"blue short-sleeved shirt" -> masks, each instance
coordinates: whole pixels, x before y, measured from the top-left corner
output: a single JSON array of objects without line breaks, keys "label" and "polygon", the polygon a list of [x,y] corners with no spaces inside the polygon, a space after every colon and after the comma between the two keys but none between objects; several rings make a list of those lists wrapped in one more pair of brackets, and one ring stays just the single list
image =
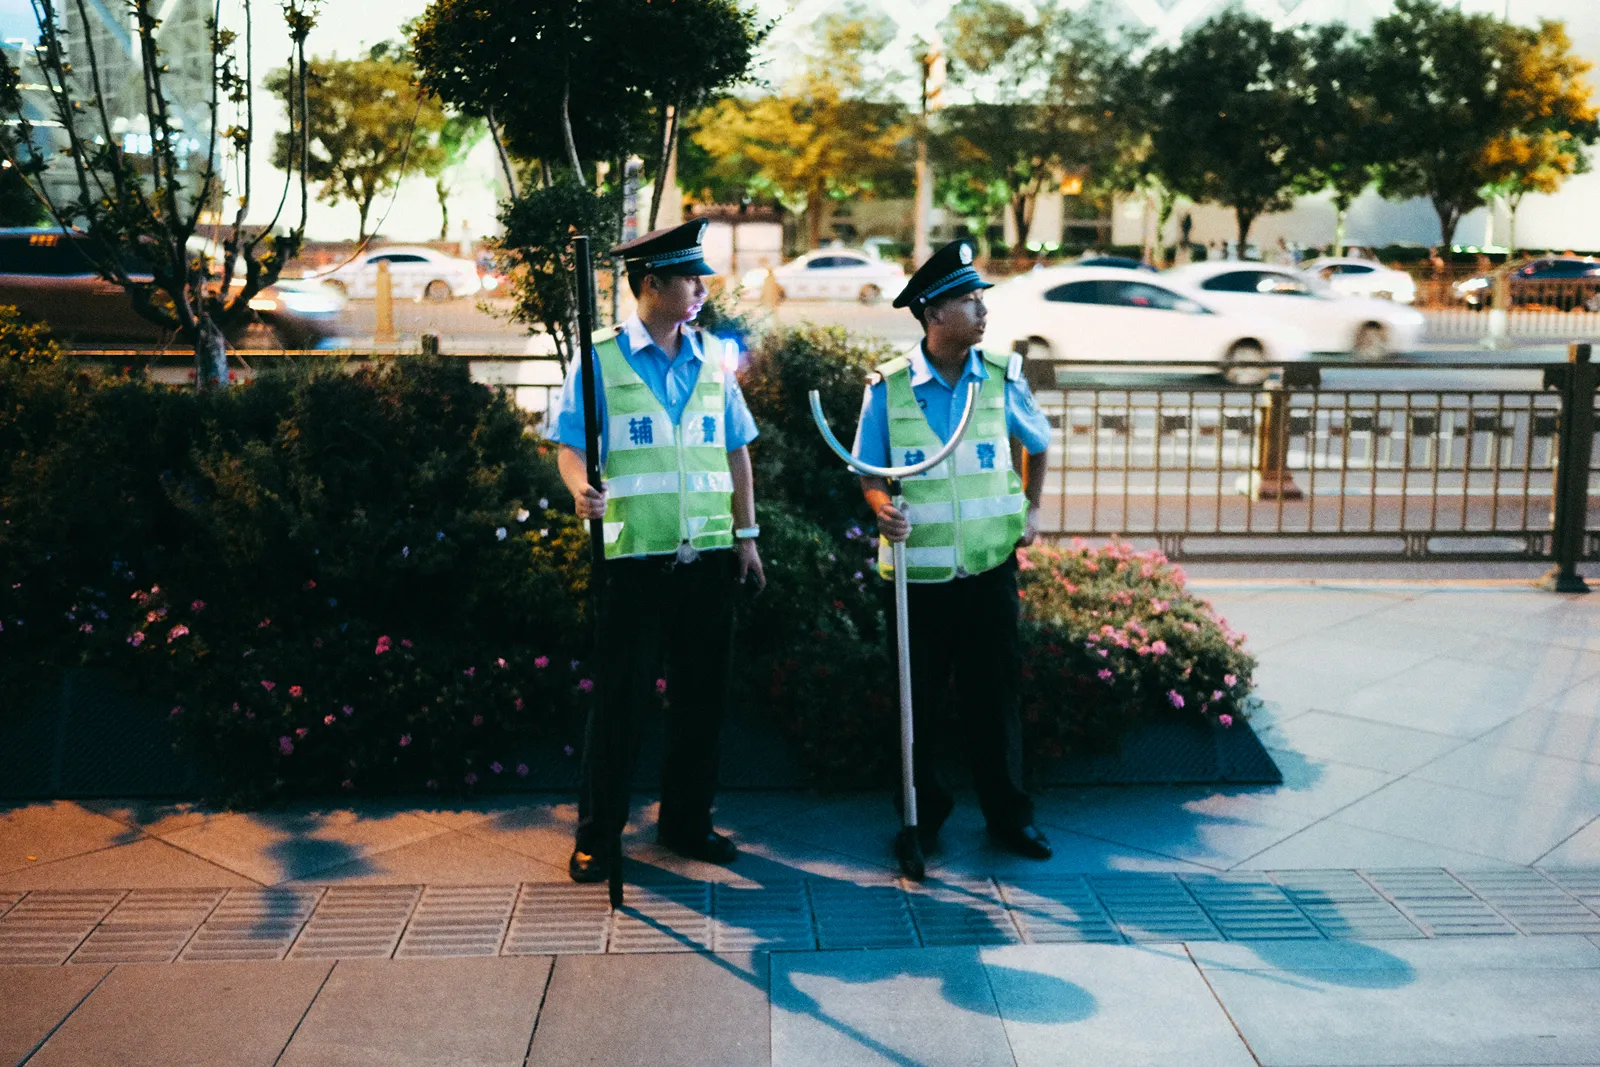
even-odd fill
[{"label": "blue short-sleeved shirt", "polygon": [[[963,396],[968,381],[986,381],[990,376],[989,367],[976,348],[971,351],[961,378],[953,388],[932,365],[920,342],[909,355],[912,390],[931,427],[942,442],[947,440],[959,421],[962,411],[952,402],[959,391]],[[1036,455],[1048,449],[1051,433],[1048,418],[1039,409],[1026,382],[1005,380],[1005,413],[1008,436],[1018,439],[1028,453]],[[853,453],[859,459],[874,466],[888,466],[890,457],[887,384],[879,381],[867,386]]]},{"label": "blue short-sleeved shirt", "polygon": [[[637,314],[627,319],[617,337],[625,359],[667,411],[674,425],[678,425],[708,355],[701,351],[699,331],[685,331],[676,358],[671,361],[651,337]],[[563,388],[557,417],[546,429],[547,437],[580,451],[586,450],[583,413],[584,400],[581,364],[574,360]],[[728,453],[739,450],[759,435],[733,372],[724,375],[724,436]],[[608,447],[608,413],[598,360],[595,365],[600,436],[600,463],[604,463]],[[708,358],[720,358],[714,352]]]}]

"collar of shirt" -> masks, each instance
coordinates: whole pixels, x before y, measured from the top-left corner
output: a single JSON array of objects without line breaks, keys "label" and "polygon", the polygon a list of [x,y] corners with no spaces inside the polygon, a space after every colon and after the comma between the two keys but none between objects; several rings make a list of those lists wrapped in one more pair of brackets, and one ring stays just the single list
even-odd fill
[{"label": "collar of shirt", "polygon": [[[911,378],[911,383],[913,387],[936,382],[953,393],[956,387],[945,381],[929,360],[923,342],[918,342],[909,354]],[[978,349],[974,347],[969,352],[967,364],[963,372],[963,378],[972,377],[980,381],[988,379],[988,372]]]},{"label": "collar of shirt", "polygon": [[[636,312],[624,322],[623,333],[627,342],[630,354],[642,354],[651,350],[658,358],[666,359],[666,354],[654,340]],[[695,331],[680,329],[680,343],[678,356],[669,362],[675,365],[686,357],[698,360],[703,358]]]}]

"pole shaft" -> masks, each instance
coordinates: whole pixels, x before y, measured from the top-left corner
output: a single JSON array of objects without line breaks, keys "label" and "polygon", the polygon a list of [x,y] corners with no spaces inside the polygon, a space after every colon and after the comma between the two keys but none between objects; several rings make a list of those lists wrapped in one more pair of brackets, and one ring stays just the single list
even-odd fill
[{"label": "pole shaft", "polygon": [[[917,810],[914,765],[914,732],[907,577],[906,572],[906,546],[904,541],[892,542],[891,552],[893,568],[900,706],[904,826],[911,829],[917,827]],[[891,485],[893,506],[903,513],[905,504],[897,478]]]},{"label": "pole shaft", "polygon": [[1591,345],[1575,342],[1569,349],[1569,362],[1563,370],[1561,423],[1558,437],[1552,523],[1552,544],[1555,566],[1545,580],[1549,587],[1559,592],[1587,592],[1587,583],[1577,572],[1577,564],[1583,552],[1587,526],[1589,469],[1595,430],[1594,402],[1597,383],[1597,368],[1591,361]]}]

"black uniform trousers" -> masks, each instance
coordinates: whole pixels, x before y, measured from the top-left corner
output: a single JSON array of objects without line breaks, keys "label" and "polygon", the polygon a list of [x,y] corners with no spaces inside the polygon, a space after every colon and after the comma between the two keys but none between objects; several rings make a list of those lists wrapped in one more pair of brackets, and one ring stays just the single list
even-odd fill
[{"label": "black uniform trousers", "polygon": [[600,855],[606,842],[626,825],[630,804],[630,782],[639,747],[639,723],[659,702],[654,687],[663,659],[669,705],[664,726],[659,827],[662,835],[694,839],[709,832],[718,772],[720,731],[727,709],[737,583],[736,552],[715,549],[686,564],[670,556],[606,561],[600,599],[597,693],[586,726],[576,848]]},{"label": "black uniform trousers", "polygon": [[[1033,821],[1033,803],[1023,788],[1020,707],[1021,652],[1018,633],[1019,605],[1016,555],[980,574],[941,583],[908,583],[908,605],[914,726],[914,760],[919,825],[947,813],[953,798],[940,773],[940,756],[948,744],[949,700],[953,699],[976,790],[988,826],[1001,831],[1028,825]],[[891,659],[896,654],[892,585],[886,581]]]}]

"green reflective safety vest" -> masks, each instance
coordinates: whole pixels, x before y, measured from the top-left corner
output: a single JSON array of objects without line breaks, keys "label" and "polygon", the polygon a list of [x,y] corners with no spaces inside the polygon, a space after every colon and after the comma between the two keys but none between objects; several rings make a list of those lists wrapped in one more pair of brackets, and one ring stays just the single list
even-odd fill
[{"label": "green reflective safety vest", "polygon": [[[1005,378],[1010,362],[980,351],[992,374],[980,386],[968,429],[954,453],[929,471],[902,481],[907,515],[912,527],[905,551],[908,582],[934,583],[982,573],[1006,561],[1026,527],[1027,502],[1019,476],[1012,466],[1005,412]],[[877,368],[887,386],[890,466],[907,466],[921,461],[943,446],[913,394],[909,357],[900,357]],[[887,579],[894,575],[888,541],[880,538],[879,573]]]},{"label": "green reflective safety vest", "polygon": [[719,360],[705,350],[706,337],[699,337],[703,357],[698,380],[676,426],[662,403],[627,362],[613,329],[595,337],[595,348],[607,403],[608,444],[604,475],[609,495],[603,525],[606,559],[675,554],[685,542],[699,551],[733,546],[732,481],[726,452],[724,370]]}]

